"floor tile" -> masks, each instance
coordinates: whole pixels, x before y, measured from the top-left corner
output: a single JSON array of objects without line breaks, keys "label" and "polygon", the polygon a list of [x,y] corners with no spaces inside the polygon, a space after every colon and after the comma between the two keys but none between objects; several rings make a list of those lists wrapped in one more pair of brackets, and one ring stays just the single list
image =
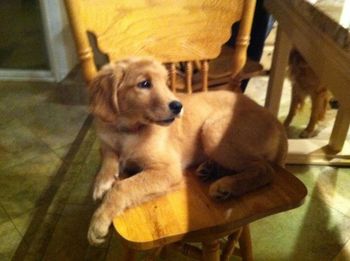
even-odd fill
[{"label": "floor tile", "polygon": [[62,145],[64,146],[60,147],[53,149],[53,152],[57,155],[62,159],[66,158],[67,155],[72,145],[72,143],[68,143],[70,144]]},{"label": "floor tile", "polygon": [[41,210],[36,210],[26,215],[25,219],[19,220],[14,220],[14,222],[19,229],[23,234],[23,239],[27,246],[27,248],[21,249],[23,251],[17,251],[15,256],[17,260],[23,260],[26,256],[30,255],[37,260],[42,260],[48,245],[52,237],[54,231],[59,220],[60,216],[53,214],[41,213]]},{"label": "floor tile", "polygon": [[10,122],[4,128],[0,128],[0,137],[1,135],[0,144],[0,173],[2,172],[1,170],[24,162],[27,160],[32,159],[39,156],[47,154],[51,152],[50,148],[42,141],[35,136],[28,128],[24,126],[16,119],[15,119]]},{"label": "floor tile", "polygon": [[17,243],[20,239],[21,238],[15,227],[11,221],[9,217],[2,207],[0,205],[0,243],[1,241],[0,248],[0,260],[11,260],[11,256],[12,256],[15,249],[16,249]]},{"label": "floor tile", "polygon": [[[45,103],[45,102],[50,91],[55,85],[52,83],[22,82],[0,82],[0,108],[2,111],[2,115],[3,119],[18,119],[16,117],[26,113],[27,108],[35,107],[36,105]],[[4,126],[3,121],[1,121],[0,126]]]},{"label": "floor tile", "polygon": [[83,182],[77,181],[75,185],[71,190],[71,192],[68,199],[67,200],[68,203],[73,204],[93,205],[94,205],[94,203],[92,197],[93,180],[89,181],[91,182]]},{"label": "floor tile", "polygon": [[[106,260],[106,255],[107,250],[104,248],[98,248],[89,246],[87,250],[85,255],[84,260],[89,261],[102,261]],[[114,260],[118,260],[120,259],[116,259]]]},{"label": "floor tile", "polygon": [[347,216],[350,217],[350,193],[349,189],[350,183],[350,168],[339,168],[327,166],[305,166],[291,165],[286,167],[301,180],[307,186],[309,193],[314,195],[318,197],[318,199],[327,204],[329,208],[335,209]]},{"label": "floor tile", "polygon": [[27,255],[20,259],[15,259],[11,261],[23,261],[21,260],[26,261],[37,261],[41,260],[41,256],[36,254],[27,254]]},{"label": "floor tile", "polygon": [[58,104],[44,103],[45,104],[40,103],[32,107],[27,108],[25,112],[20,112],[20,115],[16,115],[18,119],[42,140],[52,149],[56,149],[68,144],[72,143],[87,116],[86,108],[82,106],[75,106],[75,107]]},{"label": "floor tile", "polygon": [[46,201],[46,192],[52,184],[51,182],[57,170],[61,164],[61,160],[53,153],[49,153],[38,157],[37,157],[22,164],[1,171],[0,180],[0,202],[10,216],[13,218],[26,212],[31,209],[33,209]]},{"label": "floor tile", "polygon": [[93,162],[89,157],[89,156],[93,150],[91,149],[95,141],[95,135],[94,131],[89,131],[85,137],[83,141],[79,146],[78,150],[73,157],[67,168],[62,175],[64,175],[64,180],[59,185],[56,189],[55,195],[52,201],[50,206],[49,213],[57,213],[57,208],[63,207],[66,203],[83,204],[93,204],[90,191],[91,184],[97,168],[98,164],[95,159]]},{"label": "floor tile", "polygon": [[21,242],[22,238],[18,231],[16,229],[13,223],[9,220],[10,221],[2,222],[0,225],[0,243],[1,241],[0,248],[0,260],[11,260],[11,259],[15,252],[19,243]]},{"label": "floor tile", "polygon": [[253,241],[255,260],[331,260],[341,249],[350,236],[350,218],[338,211],[328,207],[324,202],[317,197],[317,190],[313,195],[311,191],[311,195],[307,197],[305,204],[297,209],[275,215],[253,223],[251,226],[251,230]]},{"label": "floor tile", "polygon": [[0,205],[0,225],[5,222],[9,221],[9,219],[10,219],[8,215],[5,211],[3,207]]},{"label": "floor tile", "polygon": [[88,248],[87,235],[88,226],[90,221],[91,216],[93,212],[93,208],[79,205],[67,205],[64,211],[62,216],[59,220],[57,224],[56,228],[49,243],[45,256],[44,260],[73,260],[81,260],[82,257],[84,257]]},{"label": "floor tile", "polygon": [[0,107],[0,129],[3,128],[5,128],[9,122],[13,120],[13,119],[14,118],[9,116],[7,111],[6,111]]},{"label": "floor tile", "polygon": [[346,261],[350,260],[350,239],[342,249],[340,253],[335,257],[334,261]]},{"label": "floor tile", "polygon": [[[77,88],[73,88],[68,92],[68,88],[60,88],[60,86],[50,84],[44,89],[28,84],[25,86],[19,84],[14,86],[9,83],[2,83],[0,86],[0,91],[2,95],[0,102],[1,115],[5,118],[15,118],[28,128],[34,135],[38,137],[46,143],[53,149],[59,148],[72,142],[82,125],[87,115],[87,108],[86,103],[65,104],[63,100],[69,100],[73,90],[78,93]],[[62,100],[53,97],[59,95],[67,98]]]},{"label": "floor tile", "polygon": [[68,203],[75,204],[93,204],[92,199],[92,189],[96,174],[98,172],[100,163],[100,154],[98,150],[91,150],[91,151],[85,162],[82,167],[78,177],[72,190],[69,196]]},{"label": "floor tile", "polygon": [[[125,254],[124,249],[121,242],[119,238],[117,238],[117,235],[113,234],[110,241],[106,256],[106,261],[118,260],[122,260]],[[114,233],[114,232],[115,231],[111,232]]]}]

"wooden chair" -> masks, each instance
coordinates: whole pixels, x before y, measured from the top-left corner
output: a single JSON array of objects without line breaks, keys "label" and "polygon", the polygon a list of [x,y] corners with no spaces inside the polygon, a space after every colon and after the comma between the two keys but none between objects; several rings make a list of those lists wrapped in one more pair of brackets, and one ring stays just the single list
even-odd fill
[{"label": "wooden chair", "polygon": [[176,1],[172,0],[154,1],[138,0],[134,1],[90,0],[65,0],[69,17],[85,79],[88,83],[96,73],[94,59],[87,32],[92,32],[96,38],[99,50],[107,54],[110,61],[118,60],[130,56],[152,56],[165,63],[169,63],[171,80],[174,89],[176,78],[175,63],[187,61],[186,66],[186,84],[187,92],[191,92],[191,81],[193,66],[191,61],[201,62],[201,69],[203,73],[203,90],[207,89],[208,60],[215,58],[219,55],[222,46],[230,37],[232,24],[237,21],[241,21],[240,29],[238,33],[236,45],[232,60],[232,77],[236,76],[242,69],[246,61],[246,52],[250,36],[250,32],[255,5],[255,0],[234,0],[220,1],[214,0]]},{"label": "wooden chair", "polygon": [[[107,55],[110,61],[118,60],[130,56],[152,56],[169,65],[171,89],[176,90],[176,63],[185,62],[185,89],[187,93],[192,93],[192,80],[193,62],[199,63],[202,77],[201,84],[204,91],[208,90],[208,61],[219,55],[221,47],[229,38],[231,26],[236,20],[241,22],[232,59],[232,70],[231,79],[235,78],[242,69],[246,60],[246,53],[255,5],[255,0],[196,0],[192,1],[156,0],[152,1],[140,0],[131,1],[123,0],[114,1],[110,0],[65,0],[85,79],[88,83],[95,75],[97,71],[87,32],[93,33],[96,39],[98,48]],[[203,257],[208,260],[227,260],[235,250],[235,242],[239,240],[240,252],[244,260],[252,259],[249,224],[255,220],[299,206],[307,193],[304,185],[286,170],[276,167],[276,173],[272,184],[242,197],[219,203],[208,197],[208,185],[201,182],[189,171],[185,175],[185,182],[184,186],[157,199],[129,210],[114,220],[114,227],[128,248],[125,260],[131,260],[135,250],[155,249],[156,254],[163,245],[171,246],[193,257]],[[183,242],[203,242],[202,250]],[[227,244],[220,249],[219,238],[228,237]]]},{"label": "wooden chair", "polygon": [[[245,260],[252,260],[252,249],[250,240],[249,223],[261,218],[297,207],[302,204],[307,192],[305,186],[293,175],[281,168],[276,167],[276,173],[273,178],[272,184],[238,198],[219,203],[208,196],[209,184],[199,181],[193,172],[189,170],[185,175],[186,179],[185,185],[180,189],[145,204],[128,210],[122,215],[117,217],[114,221],[115,228],[129,250],[124,260],[130,260],[135,250],[157,249],[178,241],[172,247],[191,257],[199,259],[203,256],[207,260],[228,260],[233,253],[239,254]],[[203,242],[202,250],[186,243],[187,242]],[[221,245],[219,239],[228,236],[227,244]],[[239,241],[240,251],[235,246],[235,241]]]}]

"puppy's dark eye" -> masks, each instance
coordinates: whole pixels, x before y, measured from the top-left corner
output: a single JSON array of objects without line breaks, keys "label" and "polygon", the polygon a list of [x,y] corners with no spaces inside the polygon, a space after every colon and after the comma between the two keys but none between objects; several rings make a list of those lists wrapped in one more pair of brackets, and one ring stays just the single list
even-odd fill
[{"label": "puppy's dark eye", "polygon": [[137,87],[141,88],[148,89],[152,87],[152,85],[151,81],[147,80],[140,82],[137,84]]}]

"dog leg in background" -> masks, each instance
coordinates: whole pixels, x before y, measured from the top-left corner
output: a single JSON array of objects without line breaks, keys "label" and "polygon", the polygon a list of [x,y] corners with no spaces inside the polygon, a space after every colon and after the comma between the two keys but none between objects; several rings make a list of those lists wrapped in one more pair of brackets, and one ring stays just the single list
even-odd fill
[{"label": "dog leg in background", "polygon": [[209,194],[210,196],[220,200],[224,200],[231,196],[236,197],[255,190],[272,182],[272,174],[274,170],[267,161],[262,160],[260,161],[250,162],[244,169],[236,171],[239,173],[232,175],[223,177],[211,184],[209,190]]},{"label": "dog leg in background", "polygon": [[107,145],[101,144],[101,150],[102,164],[98,174],[97,174],[94,185],[93,194],[93,199],[96,200],[101,199],[106,192],[113,186],[114,182],[118,179],[119,171],[119,163],[117,154],[111,149]]},{"label": "dog leg in background", "polygon": [[283,123],[284,127],[287,128],[289,127],[299,108],[301,108],[304,102],[305,98],[305,96],[301,96],[296,89],[295,83],[293,83],[292,93],[291,98],[291,102],[289,112],[286,118]]},{"label": "dog leg in background", "polygon": [[136,175],[118,182],[113,185],[112,189],[108,191],[99,208],[95,211],[90,224],[88,235],[89,242],[94,245],[104,242],[104,238],[108,234],[108,230],[112,222],[113,218],[122,213],[125,209],[139,204],[166,193],[173,187],[182,181],[182,174],[181,165],[177,166],[173,161],[168,163],[160,164],[160,168],[151,169],[147,169]]},{"label": "dog leg in background", "polygon": [[312,107],[311,112],[311,116],[308,124],[306,128],[300,133],[300,137],[303,138],[308,138],[316,135],[315,134],[314,131],[317,123],[324,118],[326,111],[328,103],[328,94],[326,89],[322,89],[322,90],[317,92],[317,93],[311,95]]}]

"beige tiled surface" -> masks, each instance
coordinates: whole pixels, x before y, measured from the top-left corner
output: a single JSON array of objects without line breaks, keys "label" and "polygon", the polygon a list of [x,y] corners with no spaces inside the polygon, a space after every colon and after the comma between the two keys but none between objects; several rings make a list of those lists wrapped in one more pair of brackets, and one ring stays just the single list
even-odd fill
[{"label": "beige tiled surface", "polygon": [[[33,249],[36,254],[42,250],[42,242],[48,240],[46,236],[52,232],[47,224],[53,225],[57,222],[59,214],[59,204],[54,201],[55,197],[63,186],[65,173],[64,166],[71,160],[66,158],[67,152],[70,151],[73,143],[87,116],[87,111],[83,101],[79,104],[71,101],[75,99],[74,95],[63,92],[60,85],[43,83],[22,83],[0,82],[0,91],[0,195],[0,260],[8,260],[12,257],[20,256],[28,250]],[[75,90],[75,96],[82,94]],[[59,99],[64,99],[65,103],[59,102]],[[45,231],[42,235],[40,231]]]},{"label": "beige tiled surface", "polygon": [[[257,260],[332,260],[341,250],[346,243],[350,238],[350,215],[342,213],[342,206],[338,206],[326,199],[332,198],[336,203],[338,195],[348,196],[342,193],[340,187],[350,182],[350,169],[338,169],[327,167],[316,167],[288,166],[288,169],[292,172],[306,184],[309,193],[304,205],[296,210],[289,211],[257,222],[252,225],[252,231],[254,246],[254,253]],[[350,198],[347,196],[347,205],[349,205]]]}]

